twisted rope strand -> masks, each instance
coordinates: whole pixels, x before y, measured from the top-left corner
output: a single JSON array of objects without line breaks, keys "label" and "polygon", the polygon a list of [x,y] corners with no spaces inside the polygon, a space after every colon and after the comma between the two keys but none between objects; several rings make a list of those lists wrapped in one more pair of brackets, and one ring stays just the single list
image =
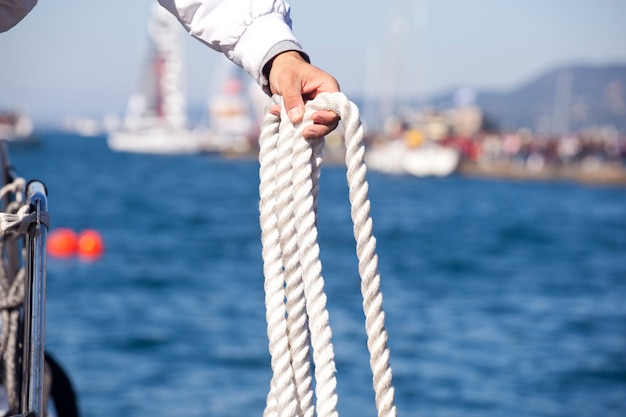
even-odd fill
[{"label": "twisted rope strand", "polygon": [[[305,290],[298,250],[295,218],[293,214],[294,210],[293,186],[291,177],[294,148],[293,144],[297,137],[291,136],[279,141],[278,146],[276,166],[276,177],[277,191],[276,200],[278,211],[278,223],[285,279],[285,287],[287,314],[287,330],[290,350],[291,364],[296,392],[299,416],[313,417],[314,413],[312,380],[310,362],[309,338],[307,328],[307,317],[305,307]],[[281,118],[281,126],[288,122],[288,118]]]},{"label": "twisted rope strand", "polygon": [[[24,302],[26,273],[24,265],[16,265],[17,270],[10,270],[7,254],[7,250],[11,248],[17,250],[20,244],[20,236],[26,233],[29,227],[35,220],[36,214],[30,212],[30,207],[22,205],[24,189],[27,182],[21,178],[16,178],[13,182],[5,185],[0,190],[0,199],[8,195],[12,197],[0,215],[0,250],[3,260],[0,270],[0,317],[2,324],[2,328],[0,336],[0,351],[2,379],[6,391],[10,414],[17,411],[19,407],[20,393],[18,370],[18,348],[22,317],[21,309]],[[49,223],[47,215],[42,221]]]},{"label": "twisted rope strand", "polygon": [[[376,241],[373,235],[372,222],[370,214],[370,202],[368,198],[368,184],[366,180],[366,166],[364,160],[365,149],[363,141],[363,127],[359,120],[358,109],[354,103],[349,102],[346,97],[338,94],[335,98],[335,105],[342,119],[346,132],[346,155],[347,177],[352,218],[359,262],[359,271],[361,278],[361,288],[370,356],[370,364],[373,375],[373,382],[376,398],[376,404],[379,416],[386,416],[393,417],[397,414],[394,402],[394,390],[392,384],[392,373],[389,361],[390,354],[387,345],[388,336],[384,325],[385,317],[382,308],[382,294],[380,290],[380,276],[378,270],[378,258],[375,251]],[[325,95],[320,101],[327,100]]]},{"label": "twisted rope strand", "polygon": [[[296,127],[290,124],[284,109],[280,119],[270,115],[265,117],[260,142],[260,218],[262,234],[269,346],[274,374],[271,381],[265,416],[313,416],[310,369],[308,349],[310,342],[315,366],[315,394],[318,417],[335,417],[337,401],[334,354],[317,238],[316,218],[322,158],[323,140],[307,141],[301,138],[302,129],[310,122],[310,113],[324,109],[332,110],[340,116],[345,126],[347,179],[361,283],[366,330],[378,416],[395,417],[394,393],[382,304],[376,247],[372,224],[364,159],[363,128],[359,118],[358,108],[341,93],[324,93],[307,103],[305,121]],[[304,317],[302,310],[303,298],[306,311]]]},{"label": "twisted rope strand", "polygon": [[290,364],[287,334],[283,270],[279,240],[278,223],[275,213],[276,186],[274,180],[276,173],[275,163],[277,150],[278,118],[268,113],[264,118],[263,129],[260,136],[260,148],[259,159],[269,163],[261,164],[259,173],[260,179],[260,217],[262,248],[262,255],[264,262],[266,316],[269,345],[273,375],[267,400],[264,416],[294,416],[296,407],[293,389],[293,380]]},{"label": "twisted rope strand", "polygon": [[[331,417],[337,415],[336,408],[337,403],[334,352],[328,312],[326,306],[326,296],[324,292],[324,280],[322,276],[322,267],[319,257],[319,247],[317,243],[317,234],[315,208],[317,198],[314,194],[313,178],[315,178],[311,161],[317,161],[313,154],[311,144],[300,136],[305,125],[301,125],[294,135],[297,139],[294,144],[294,158],[292,172],[293,191],[295,204],[295,215],[299,252],[302,266],[311,343],[313,348],[313,360],[315,364],[315,375],[316,383],[315,388],[317,412],[319,417]],[[283,119],[287,117],[284,113]]]}]

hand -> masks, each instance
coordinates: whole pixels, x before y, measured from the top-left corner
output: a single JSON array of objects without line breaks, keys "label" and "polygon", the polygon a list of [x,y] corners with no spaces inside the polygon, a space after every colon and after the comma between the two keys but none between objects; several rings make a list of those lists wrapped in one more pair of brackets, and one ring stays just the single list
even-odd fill
[{"label": "hand", "polygon": [[[324,92],[340,92],[336,79],[329,74],[310,64],[296,51],[287,51],[276,56],[272,63],[269,75],[270,89],[272,93],[281,95],[290,120],[294,124],[302,121],[304,113],[304,101],[315,98],[317,94]],[[305,128],[302,133],[303,137],[307,139],[321,138],[329,133],[337,127],[340,117],[332,111],[322,110],[312,114],[311,118],[313,124]],[[270,108],[270,112],[275,115],[280,115],[280,107],[277,105]]]}]

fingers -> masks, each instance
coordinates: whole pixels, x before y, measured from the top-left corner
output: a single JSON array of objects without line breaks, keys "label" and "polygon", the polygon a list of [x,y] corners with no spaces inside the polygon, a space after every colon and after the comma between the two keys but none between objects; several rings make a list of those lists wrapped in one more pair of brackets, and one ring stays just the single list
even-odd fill
[{"label": "fingers", "polygon": [[292,88],[294,89],[288,88],[292,86],[290,86],[285,88],[283,95],[283,102],[289,118],[293,124],[297,124],[303,120],[304,112],[304,101],[298,89]]},{"label": "fingers", "polygon": [[[337,128],[340,118],[333,112],[329,110],[321,110],[313,113],[311,116],[312,125],[305,127],[302,132],[302,136],[307,139],[313,139],[320,138],[327,135],[332,131]],[[281,112],[281,109],[280,105],[272,105],[269,109],[270,113],[276,116],[280,116]]]},{"label": "fingers", "polygon": [[[340,91],[338,83],[334,77],[305,61],[299,53],[294,51],[288,51],[278,55],[273,59],[269,73],[270,88],[272,93],[282,95],[283,105],[287,112],[290,121],[294,124],[300,123],[303,119],[305,110],[305,100],[313,99],[318,94],[322,92],[333,92]],[[313,113],[311,117],[313,124],[304,128],[302,136],[309,139],[324,137],[338,126],[339,117],[331,111],[324,110]],[[275,115],[280,116],[280,106],[270,106],[270,112]]]},{"label": "fingers", "polygon": [[283,102],[289,118],[292,123],[296,124],[302,121],[304,114],[304,102],[298,90],[289,91],[287,87],[283,96]]},{"label": "fingers", "polygon": [[281,109],[280,105],[276,104],[271,106],[270,105],[269,112],[275,116],[280,116],[281,114]]},{"label": "fingers", "polygon": [[[337,128],[340,119],[339,116],[332,111],[328,110],[315,111],[311,116],[311,121],[314,123],[304,128],[302,132],[302,136],[307,139],[313,139],[320,138],[327,135],[332,131]],[[281,108],[280,105],[272,105],[269,109],[270,113],[276,116],[280,116],[281,112]],[[304,116],[300,116],[301,121]]]},{"label": "fingers", "polygon": [[335,128],[337,125],[339,120],[339,116],[330,110],[321,110],[316,112],[311,115],[311,120],[316,124],[321,124],[329,126],[333,125]]},{"label": "fingers", "polygon": [[313,125],[307,126],[304,130],[303,128],[302,136],[307,139],[313,139],[320,138],[327,135],[332,131],[337,128],[339,121],[339,116],[329,110],[321,110],[312,114],[311,119],[313,121]]},{"label": "fingers", "polygon": [[[305,61],[301,55],[295,51],[288,51],[278,55],[273,59],[269,73],[270,88],[273,93],[281,95],[283,99],[283,103],[291,122],[295,124],[301,122],[303,118],[305,109],[304,100],[313,99],[319,92],[332,92],[339,91],[339,85],[334,77]],[[330,123],[334,123],[331,119]]]},{"label": "fingers", "polygon": [[304,114],[304,100],[302,96],[303,87],[307,74],[306,68],[309,64],[305,61],[300,54],[294,51],[287,51],[275,57],[272,64],[269,75],[270,87],[273,93],[280,94],[283,99],[283,103],[288,114],[290,121],[295,124],[301,122]]},{"label": "fingers", "polygon": [[302,137],[306,139],[316,139],[324,137],[331,133],[337,126],[315,125],[315,124],[306,127],[302,132]]}]

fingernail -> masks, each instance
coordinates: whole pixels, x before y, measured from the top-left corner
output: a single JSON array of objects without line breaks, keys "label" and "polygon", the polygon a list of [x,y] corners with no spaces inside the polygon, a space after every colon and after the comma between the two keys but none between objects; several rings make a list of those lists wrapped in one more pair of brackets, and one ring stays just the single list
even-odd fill
[{"label": "fingernail", "polygon": [[299,107],[295,107],[291,109],[288,111],[289,117],[292,122],[295,121],[299,120],[302,116],[302,113]]}]

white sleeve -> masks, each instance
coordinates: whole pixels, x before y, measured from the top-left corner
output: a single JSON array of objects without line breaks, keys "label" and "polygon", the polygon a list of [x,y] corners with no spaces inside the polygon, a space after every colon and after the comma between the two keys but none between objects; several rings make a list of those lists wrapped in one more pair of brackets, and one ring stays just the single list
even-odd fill
[{"label": "white sleeve", "polygon": [[158,0],[161,4],[178,18],[189,33],[213,49],[224,53],[228,59],[240,66],[262,86],[267,86],[267,80],[262,72],[263,66],[273,58],[277,53],[292,50],[303,51],[291,30],[290,5],[283,0]]},{"label": "white sleeve", "polygon": [[18,23],[31,11],[36,4],[38,0],[0,0],[0,33],[8,30]]}]

